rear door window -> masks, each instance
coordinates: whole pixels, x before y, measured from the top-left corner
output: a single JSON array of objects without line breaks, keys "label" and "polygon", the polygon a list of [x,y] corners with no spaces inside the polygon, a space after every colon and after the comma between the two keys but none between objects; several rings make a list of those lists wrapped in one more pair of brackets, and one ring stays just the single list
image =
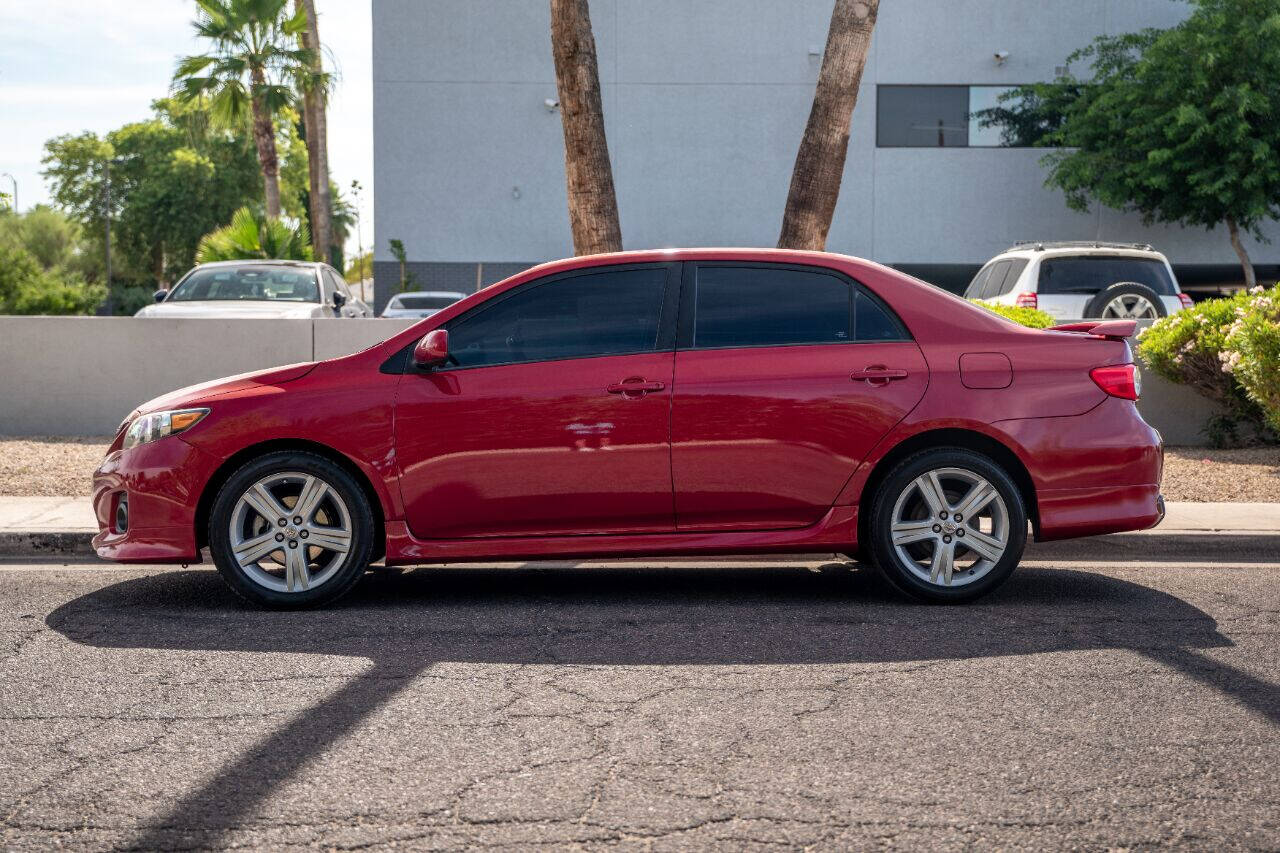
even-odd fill
[{"label": "rear door window", "polygon": [[977,273],[964,292],[964,297],[968,299],[974,299],[979,298],[982,291],[983,286],[990,276],[995,265],[993,262],[985,266]]},{"label": "rear door window", "polygon": [[998,295],[1001,286],[1012,262],[1009,260],[1004,260],[995,264],[990,275],[983,284],[980,295],[977,298],[984,299],[988,299]]},{"label": "rear door window", "polygon": [[820,272],[768,267],[699,266],[696,281],[695,316],[693,347],[699,348],[767,347],[800,344],[842,343],[851,340],[852,290],[840,277]]},{"label": "rear door window", "polygon": [[1027,259],[1012,259],[1009,266],[1006,271],[1002,283],[993,289],[992,297],[996,297],[1004,295],[1010,292],[1014,287],[1028,264]]},{"label": "rear door window", "polygon": [[1165,263],[1154,259],[1131,257],[1101,256],[1083,256],[1079,257],[1053,257],[1044,259],[1040,264],[1038,292],[1045,294],[1097,293],[1119,282],[1135,282],[1146,285],[1159,295],[1173,296],[1178,291]]}]

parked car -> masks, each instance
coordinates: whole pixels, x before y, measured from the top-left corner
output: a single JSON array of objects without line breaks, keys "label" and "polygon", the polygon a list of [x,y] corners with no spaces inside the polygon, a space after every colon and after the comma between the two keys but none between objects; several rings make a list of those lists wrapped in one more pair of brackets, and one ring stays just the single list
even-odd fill
[{"label": "parked car", "polygon": [[466,294],[459,292],[437,291],[421,291],[397,294],[391,297],[380,316],[386,318],[423,318],[428,317],[459,300],[465,298]]},{"label": "parked car", "polygon": [[325,263],[276,260],[226,261],[199,265],[186,274],[171,290],[160,290],[155,293],[156,303],[140,309],[135,317],[218,317],[273,318],[369,317],[374,314],[366,303],[353,297],[346,282],[336,270]]},{"label": "parked car", "polygon": [[391,565],[482,560],[844,551],[871,560],[897,588],[922,599],[950,602],[972,599],[1001,585],[1019,561],[1029,532],[1046,541],[1152,527],[1162,518],[1160,437],[1137,412],[1138,377],[1127,341],[1134,321],[1087,322],[1055,330],[1031,330],[890,268],[833,253],[746,249],[654,251],[588,256],[541,265],[472,295],[368,350],[342,358],[278,368],[178,390],[143,404],[123,422],[94,478],[98,555],[123,562],[197,562],[206,546],[221,575],[245,599],[278,608],[317,605],[347,593],[374,559]]},{"label": "parked car", "polygon": [[984,265],[964,292],[966,297],[1002,304],[1037,308],[1060,320],[1086,318],[1154,320],[1192,305],[1191,298],[1182,292],[1167,258],[1149,245],[1093,242],[1037,242],[1016,244]]}]

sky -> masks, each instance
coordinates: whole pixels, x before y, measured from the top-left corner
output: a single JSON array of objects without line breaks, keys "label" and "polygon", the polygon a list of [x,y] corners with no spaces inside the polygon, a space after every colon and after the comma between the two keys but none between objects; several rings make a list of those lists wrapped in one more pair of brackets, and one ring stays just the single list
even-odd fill
[{"label": "sky", "polygon": [[[166,95],[177,57],[204,51],[191,26],[196,9],[193,0],[0,0],[0,171],[16,178],[20,209],[50,200],[40,169],[44,142],[52,137],[89,130],[101,134],[130,122],[149,118],[151,100]],[[366,248],[372,235],[373,144],[372,139],[371,26],[370,0],[316,0],[321,39],[326,49],[326,67],[338,75],[328,117],[331,176],[347,196],[353,178],[364,186],[360,201],[361,225]],[[0,190],[13,191],[9,177],[0,177]],[[353,254],[357,244],[354,235],[348,248]]]}]

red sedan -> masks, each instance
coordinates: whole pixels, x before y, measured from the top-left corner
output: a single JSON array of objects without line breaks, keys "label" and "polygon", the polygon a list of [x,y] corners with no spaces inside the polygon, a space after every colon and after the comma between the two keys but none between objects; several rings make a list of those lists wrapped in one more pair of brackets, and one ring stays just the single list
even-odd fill
[{"label": "red sedan", "polygon": [[123,562],[197,562],[205,546],[232,589],[251,601],[279,608],[322,604],[350,590],[375,559],[394,565],[478,560],[845,551],[869,560],[901,591],[925,600],[970,600],[1001,585],[1019,562],[1029,530],[1046,540],[1149,528],[1161,520],[1162,440],[1137,412],[1138,378],[1126,338],[1133,321],[1095,322],[1045,331],[1022,328],[927,284],[875,263],[835,254],[765,250],[673,250],[584,257],[541,265],[472,295],[382,343],[347,358],[284,367],[183,389],[148,402],[125,420],[94,480],[98,555]]}]

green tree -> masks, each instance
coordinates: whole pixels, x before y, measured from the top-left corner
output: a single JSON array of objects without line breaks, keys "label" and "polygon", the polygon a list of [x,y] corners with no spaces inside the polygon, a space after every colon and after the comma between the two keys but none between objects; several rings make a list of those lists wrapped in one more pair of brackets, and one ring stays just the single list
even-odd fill
[{"label": "green tree", "polygon": [[1259,224],[1280,214],[1280,5],[1274,0],[1193,0],[1193,13],[1173,29],[1101,37],[1068,59],[1091,63],[1092,77],[1083,81],[1070,76],[1021,88],[1007,95],[998,109],[980,116],[986,125],[1000,125],[1007,137],[1059,149],[1043,158],[1049,169],[1047,184],[1062,189],[1072,209],[1086,210],[1092,200],[1140,214],[1145,223],[1162,222],[1208,228],[1225,226],[1249,287],[1257,283],[1253,267],[1240,236],[1243,230],[1262,240]]},{"label": "green tree", "polygon": [[366,251],[363,255],[353,258],[345,270],[344,277],[348,283],[358,283],[368,276],[372,274],[373,255],[373,251]]},{"label": "green tree", "polygon": [[404,292],[411,289],[414,282],[412,275],[408,272],[407,265],[407,251],[402,240],[395,238],[389,238],[389,247],[392,254],[399,264],[400,278],[399,292]]},{"label": "green tree", "polygon": [[293,226],[279,218],[256,215],[250,208],[244,207],[235,212],[229,225],[212,232],[202,239],[196,253],[197,263],[245,259],[274,259],[313,260],[309,232],[304,224]]},{"label": "green tree", "polygon": [[274,118],[279,111],[295,101],[291,82],[311,68],[314,60],[309,49],[293,46],[308,25],[304,9],[287,16],[288,0],[197,0],[199,11],[194,26],[197,34],[211,43],[211,52],[182,58],[175,71],[174,90],[185,101],[209,100],[212,119],[225,128],[241,127],[250,120],[262,175],[267,216],[274,218],[281,216],[279,169]]},{"label": "green tree", "polygon": [[[0,222],[3,229],[0,233],[0,314],[82,314],[91,312],[102,302],[106,289],[100,285],[87,283],[81,275],[60,265],[43,265],[37,256],[13,240],[15,232],[10,221],[19,217],[7,216]],[[67,254],[57,260],[65,260],[73,256]]]},{"label": "green tree", "polygon": [[230,220],[235,210],[259,197],[260,187],[254,147],[245,133],[214,128],[205,106],[164,99],[154,102],[155,119],[128,124],[101,137],[91,133],[58,137],[45,144],[44,172],[53,198],[81,227],[86,251],[81,268],[89,278],[102,278],[107,198],[110,202],[114,297],[119,308],[146,303],[157,284],[171,282],[192,266],[197,245],[205,234]]}]

